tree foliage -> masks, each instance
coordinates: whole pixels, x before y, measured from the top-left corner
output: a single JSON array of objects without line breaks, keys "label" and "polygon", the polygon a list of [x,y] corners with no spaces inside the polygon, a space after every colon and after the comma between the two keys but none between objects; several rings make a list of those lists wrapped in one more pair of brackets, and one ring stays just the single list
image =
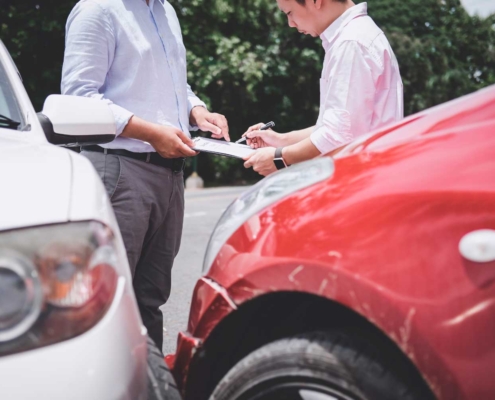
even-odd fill
[{"label": "tree foliage", "polygon": [[495,17],[484,19],[469,16],[458,0],[409,0],[405,2],[392,2],[388,0],[374,0],[370,9],[371,14],[387,35],[399,61],[405,91],[405,110],[407,115],[474,91],[495,82]]},{"label": "tree foliage", "polygon": [[[210,108],[228,116],[232,139],[236,139],[252,124],[262,121],[275,120],[279,132],[307,127],[314,124],[318,113],[320,72],[324,53],[319,39],[304,36],[288,27],[285,15],[278,10],[275,0],[170,0],[180,19],[188,55],[188,79],[193,88]],[[457,0],[369,0],[368,5],[370,14],[387,35],[398,58],[404,85],[406,115],[468,93],[495,82],[495,17],[483,19],[469,16]],[[40,109],[47,94],[59,92],[61,67],[63,55],[65,20],[76,1],[44,0],[7,2],[0,6],[0,35],[16,62],[36,108]],[[256,179],[256,174],[243,168],[239,160],[203,155],[198,156],[198,171],[208,183],[230,183]]]}]

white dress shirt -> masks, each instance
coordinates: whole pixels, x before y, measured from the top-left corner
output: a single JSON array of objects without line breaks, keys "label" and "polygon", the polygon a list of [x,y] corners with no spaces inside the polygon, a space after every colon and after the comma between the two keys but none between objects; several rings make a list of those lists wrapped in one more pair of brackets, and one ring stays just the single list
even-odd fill
[{"label": "white dress shirt", "polygon": [[367,14],[367,3],[361,3],[350,8],[328,27],[321,35],[325,52],[324,62],[320,84],[320,109],[317,123],[311,137],[311,141],[317,148],[323,154],[352,140],[359,136],[403,118],[403,87],[396,58],[385,35]]},{"label": "white dress shirt", "polygon": [[[194,106],[205,106],[192,91],[187,82],[186,54],[178,19],[174,9],[166,0],[149,0],[149,7],[145,0],[81,0],[73,9],[68,19],[66,27],[66,45],[63,68],[61,90],[62,94],[83,96],[103,99],[109,104],[114,115],[118,136],[123,131],[131,116],[135,115],[149,122],[175,127],[190,135],[188,131],[196,128],[188,125],[190,112]],[[114,141],[101,147],[124,149],[136,152],[150,152],[155,151],[149,143],[140,140],[121,137],[117,137]]]}]

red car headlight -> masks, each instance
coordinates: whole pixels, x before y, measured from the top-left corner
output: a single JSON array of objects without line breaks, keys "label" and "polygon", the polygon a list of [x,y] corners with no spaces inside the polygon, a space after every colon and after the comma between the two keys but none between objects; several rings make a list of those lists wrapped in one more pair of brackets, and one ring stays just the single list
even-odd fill
[{"label": "red car headlight", "polygon": [[330,157],[322,157],[300,163],[274,173],[263,179],[239,196],[226,210],[220,218],[209,240],[203,264],[203,275],[208,272],[221,248],[231,235],[248,219],[265,208],[297,191],[308,187],[329,178],[334,172],[334,163]]},{"label": "red car headlight", "polygon": [[62,341],[81,334],[96,324],[105,314],[114,297],[117,285],[118,276],[116,268],[117,258],[112,231],[103,224],[95,222],[80,222],[16,230],[0,233],[0,356],[24,351]]}]

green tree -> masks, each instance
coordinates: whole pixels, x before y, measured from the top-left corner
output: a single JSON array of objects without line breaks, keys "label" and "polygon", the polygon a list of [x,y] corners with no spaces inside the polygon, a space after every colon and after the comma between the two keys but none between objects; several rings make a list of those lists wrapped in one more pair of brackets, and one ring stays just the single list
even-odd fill
[{"label": "green tree", "polygon": [[23,78],[24,84],[32,100],[36,110],[40,110],[46,97],[50,94],[60,93],[60,81],[64,47],[65,23],[71,9],[77,1],[73,0],[60,1],[54,0],[4,1],[0,4],[0,38],[4,43],[12,56]]},{"label": "green tree", "polygon": [[411,114],[466,94],[495,83],[495,16],[485,19],[469,16],[458,0],[409,0],[405,2],[395,2],[388,0],[374,0],[371,4],[370,11],[376,22],[385,31],[398,58],[404,85],[405,103],[405,114]]}]

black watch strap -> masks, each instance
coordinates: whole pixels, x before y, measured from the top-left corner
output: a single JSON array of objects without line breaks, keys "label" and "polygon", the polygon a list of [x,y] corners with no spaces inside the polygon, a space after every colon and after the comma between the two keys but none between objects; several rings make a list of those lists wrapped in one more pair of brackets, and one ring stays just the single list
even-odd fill
[{"label": "black watch strap", "polygon": [[280,148],[276,148],[274,158],[274,163],[277,169],[279,170],[287,167],[287,165],[284,160],[282,156],[282,151],[283,147],[278,147]]}]

